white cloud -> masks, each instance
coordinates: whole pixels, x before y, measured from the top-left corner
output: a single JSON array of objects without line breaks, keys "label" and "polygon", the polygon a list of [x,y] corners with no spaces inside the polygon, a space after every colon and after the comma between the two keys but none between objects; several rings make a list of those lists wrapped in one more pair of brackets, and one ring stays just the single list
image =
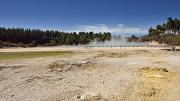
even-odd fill
[{"label": "white cloud", "polygon": [[104,24],[100,24],[96,25],[81,25],[77,27],[71,28],[73,29],[66,31],[69,32],[82,32],[80,31],[88,32],[92,31],[93,32],[109,32],[113,33],[124,34],[129,33],[127,34],[131,33],[135,33],[139,34],[137,33],[144,34],[148,32],[146,31],[148,30],[137,27],[129,27],[122,25],[124,24],[119,24],[115,26],[108,26]]}]

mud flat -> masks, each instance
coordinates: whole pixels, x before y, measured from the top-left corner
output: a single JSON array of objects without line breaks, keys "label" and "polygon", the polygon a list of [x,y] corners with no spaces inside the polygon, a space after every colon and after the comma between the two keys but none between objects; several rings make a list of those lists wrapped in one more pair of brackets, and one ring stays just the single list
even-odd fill
[{"label": "mud flat", "polygon": [[41,57],[41,56],[29,58],[14,58],[9,60],[7,59],[0,61],[0,101],[179,101],[180,97],[180,51],[172,52],[168,51],[161,48],[139,47],[117,48],[89,48],[89,49],[82,47],[45,47],[47,48],[38,47],[36,48],[0,49],[0,53],[5,52],[20,52],[17,54],[24,52],[60,51],[64,52],[67,51],[72,53],[70,54],[64,54],[50,55]]}]

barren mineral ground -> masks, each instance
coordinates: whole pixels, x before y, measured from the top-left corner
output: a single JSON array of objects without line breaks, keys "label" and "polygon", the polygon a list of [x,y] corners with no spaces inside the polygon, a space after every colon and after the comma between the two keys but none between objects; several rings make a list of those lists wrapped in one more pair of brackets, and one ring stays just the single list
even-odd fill
[{"label": "barren mineral ground", "polygon": [[43,48],[40,47],[36,48],[20,48],[4,49],[0,49],[0,101],[179,101],[180,97],[180,51],[173,52],[166,50],[162,48],[154,48],[146,47],[142,48],[138,47],[127,48],[95,48],[73,47],[51,47]]}]

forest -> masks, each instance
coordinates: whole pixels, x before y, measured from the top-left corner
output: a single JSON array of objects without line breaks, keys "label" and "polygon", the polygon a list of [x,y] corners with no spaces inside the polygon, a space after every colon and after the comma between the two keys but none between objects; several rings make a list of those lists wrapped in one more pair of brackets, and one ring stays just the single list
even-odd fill
[{"label": "forest", "polygon": [[156,25],[155,27],[151,27],[148,32],[148,34],[144,36],[138,37],[136,35],[132,35],[129,39],[129,41],[144,41],[142,42],[149,41],[155,41],[157,42],[166,44],[171,45],[175,45],[180,46],[180,20],[176,18],[169,17],[165,23]]},{"label": "forest", "polygon": [[149,34],[143,37],[142,40],[143,41],[156,41],[160,43],[164,43],[170,45],[175,45],[180,46],[180,21],[179,19],[170,17],[170,18],[167,19],[167,22],[164,23],[160,25],[161,24],[157,25],[156,26],[155,28],[151,27],[149,30]]},{"label": "forest", "polygon": [[37,29],[32,29],[14,28],[4,28],[0,27],[0,47],[29,47],[44,46],[48,46],[73,45],[77,45],[81,44],[82,45],[87,44],[92,41],[95,40],[102,42],[103,41],[112,39],[111,38],[111,33],[107,32],[101,33],[102,32],[97,33],[91,32],[80,32],[78,33],[74,32],[68,33],[70,32],[63,32],[52,30],[47,30],[45,31]]}]

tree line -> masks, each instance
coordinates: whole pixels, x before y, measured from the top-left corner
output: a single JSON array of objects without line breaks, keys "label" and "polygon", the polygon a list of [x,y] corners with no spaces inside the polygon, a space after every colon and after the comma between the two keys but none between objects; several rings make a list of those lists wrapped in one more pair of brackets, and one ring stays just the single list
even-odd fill
[{"label": "tree line", "polygon": [[97,33],[89,32],[80,32],[78,33],[74,32],[68,33],[70,32],[64,32],[52,30],[47,30],[45,31],[37,29],[32,29],[14,28],[2,28],[1,26],[0,31],[0,47],[29,47],[44,46],[48,46],[65,45],[72,45],[87,44],[92,41],[94,40],[101,41],[110,40],[111,38],[111,33],[107,32],[101,33],[102,32]]},{"label": "tree line", "polygon": [[170,17],[170,19],[169,17],[165,23],[156,25],[154,28],[152,26],[149,30],[147,35],[141,37],[131,36],[130,38],[131,42],[133,40],[137,41],[135,40],[142,41],[157,41],[157,42],[166,44],[171,45],[176,45],[180,46],[180,21],[179,19]]}]

